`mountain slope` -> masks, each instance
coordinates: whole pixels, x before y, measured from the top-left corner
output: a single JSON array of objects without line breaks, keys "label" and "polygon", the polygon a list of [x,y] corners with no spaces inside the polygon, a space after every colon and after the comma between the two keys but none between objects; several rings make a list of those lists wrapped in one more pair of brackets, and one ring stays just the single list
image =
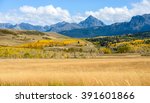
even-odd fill
[{"label": "mountain slope", "polygon": [[9,23],[0,23],[0,28],[3,29],[11,29],[15,26]]},{"label": "mountain slope", "polygon": [[18,24],[14,25],[13,29],[20,30],[30,30],[43,31],[44,33],[45,30],[43,26],[33,25],[26,23],[20,23],[22,24]]},{"label": "mountain slope", "polygon": [[83,27],[83,28],[87,28],[99,26],[104,26],[105,24],[101,21],[94,17],[90,15],[86,20],[80,22],[79,25]]},{"label": "mountain slope", "polygon": [[75,23],[61,22],[50,26],[50,29],[47,31],[54,32],[59,32],[68,30],[77,29],[83,28],[81,26]]}]

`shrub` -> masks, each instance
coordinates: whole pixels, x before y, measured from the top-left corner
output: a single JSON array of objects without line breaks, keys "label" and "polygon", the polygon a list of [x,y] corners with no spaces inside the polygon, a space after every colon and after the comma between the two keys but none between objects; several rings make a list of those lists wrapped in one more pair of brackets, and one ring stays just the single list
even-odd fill
[{"label": "shrub", "polygon": [[24,58],[30,58],[30,54],[28,53],[26,53],[22,56],[24,56]]},{"label": "shrub", "polygon": [[127,53],[131,51],[131,47],[130,44],[122,44],[118,46],[117,47],[117,52],[120,53]]},{"label": "shrub", "polygon": [[150,40],[148,39],[149,40],[145,40],[144,43],[146,44],[150,44]]},{"label": "shrub", "polygon": [[103,47],[105,48],[100,48],[99,52],[100,50],[100,53],[107,54],[111,54],[112,52],[110,48],[107,48]]}]

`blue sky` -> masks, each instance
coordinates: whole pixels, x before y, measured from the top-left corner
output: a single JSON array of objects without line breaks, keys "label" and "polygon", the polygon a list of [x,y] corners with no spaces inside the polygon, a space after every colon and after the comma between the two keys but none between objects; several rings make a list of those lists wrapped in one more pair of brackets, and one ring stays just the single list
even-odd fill
[{"label": "blue sky", "polygon": [[150,14],[150,0],[88,0],[38,0],[0,0],[0,23],[11,23],[15,24],[19,23],[24,22],[36,25],[49,25],[64,21],[69,22],[75,22],[77,23],[85,19],[90,15],[92,15],[102,21],[106,24],[110,24],[114,23],[119,22],[129,21],[132,17],[133,16],[137,15]]},{"label": "blue sky", "polygon": [[103,8],[107,6],[108,7],[117,7],[128,6],[130,8],[132,3],[140,2],[142,0],[88,0],[90,1],[86,0],[0,0],[0,11],[3,12],[9,11],[9,10],[18,8],[24,5],[27,5],[36,7],[48,5],[52,4],[51,5],[63,8],[69,10],[70,13],[74,14],[79,12],[82,13],[89,10],[97,10],[101,8]]}]

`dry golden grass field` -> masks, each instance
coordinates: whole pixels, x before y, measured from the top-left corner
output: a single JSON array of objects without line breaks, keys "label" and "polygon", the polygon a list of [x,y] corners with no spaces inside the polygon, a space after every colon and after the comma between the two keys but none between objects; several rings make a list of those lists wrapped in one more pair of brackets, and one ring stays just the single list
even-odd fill
[{"label": "dry golden grass field", "polygon": [[3,86],[13,86],[11,85],[20,86],[150,86],[150,58],[148,57],[102,57],[104,58],[96,59],[0,59],[0,85]]}]

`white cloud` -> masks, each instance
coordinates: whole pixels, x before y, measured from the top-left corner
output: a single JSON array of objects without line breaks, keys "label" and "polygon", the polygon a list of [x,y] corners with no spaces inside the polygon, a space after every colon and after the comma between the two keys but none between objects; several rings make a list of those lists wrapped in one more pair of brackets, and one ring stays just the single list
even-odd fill
[{"label": "white cloud", "polygon": [[4,13],[0,13],[0,22],[5,22],[14,23],[19,23],[24,22],[33,24],[38,25],[50,25],[59,22],[63,21],[72,22],[80,22],[80,21],[85,19],[87,16],[92,15],[103,21],[105,23],[109,24],[117,22],[129,21],[132,16],[145,14],[150,13],[150,0],[142,0],[142,1],[137,3],[131,4],[131,8],[129,9],[127,6],[115,8],[111,7],[105,7],[100,9],[96,11],[86,11],[85,13],[81,14],[79,13],[75,15],[71,15],[68,10],[64,9],[60,7],[55,7],[52,5],[36,7],[28,6],[23,6],[18,9],[14,11]]},{"label": "white cloud", "polygon": [[29,6],[22,6],[21,8],[20,6],[20,11],[24,12],[25,13],[36,13],[37,9],[36,11],[36,8]]},{"label": "white cloud", "polygon": [[36,8],[35,8],[31,6],[24,6],[20,7],[20,11],[24,13],[31,14],[40,15],[44,15],[42,14],[46,15],[57,16],[69,17],[70,15],[68,11],[59,7],[56,7],[56,8],[51,5],[47,5],[49,6],[43,6]]},{"label": "white cloud", "polygon": [[7,22],[15,23],[26,22],[33,24],[40,25],[48,25],[53,24],[57,22],[63,21],[67,21],[69,22],[71,21],[71,17],[68,11],[59,7],[55,7],[51,5],[47,5],[49,6],[41,6],[36,8],[31,6],[24,6],[20,7],[18,11],[13,12],[9,13],[11,12],[0,14],[0,21]]},{"label": "white cloud", "polygon": [[143,14],[150,13],[150,0],[143,0],[142,2],[133,4],[132,3],[133,9],[130,10],[130,13],[133,15],[138,15],[136,14],[142,15]]},{"label": "white cloud", "polygon": [[37,24],[41,24],[42,23],[44,25],[48,24],[52,24],[60,21],[66,21],[70,22],[71,20],[71,19],[70,15],[68,11],[59,7],[55,7],[51,5],[47,5],[49,6],[43,6],[36,8],[30,6],[26,6],[20,7],[20,11],[23,13],[25,18],[29,18],[30,21],[31,19],[34,23],[34,24],[38,21],[39,23]]},{"label": "white cloud", "polygon": [[143,0],[143,1],[130,5],[133,7],[130,9],[126,7],[126,6],[118,8],[108,7],[102,8],[104,9],[100,9],[97,11],[89,11],[85,12],[85,15],[92,15],[98,18],[106,23],[110,23],[109,24],[117,22],[129,21],[132,16],[145,14],[150,13],[150,0]]},{"label": "white cloud", "polygon": [[19,23],[20,21],[24,21],[25,18],[22,17],[17,14],[18,13],[13,12],[9,12],[7,13],[3,14],[5,13],[0,13],[0,23],[14,23],[12,24]]},{"label": "white cloud", "polygon": [[88,15],[92,15],[98,18],[103,21],[107,22],[108,23],[112,23],[120,21],[125,21],[126,20],[131,16],[127,7],[118,8],[106,7],[104,8],[94,12],[92,11],[88,11],[84,14]]}]

